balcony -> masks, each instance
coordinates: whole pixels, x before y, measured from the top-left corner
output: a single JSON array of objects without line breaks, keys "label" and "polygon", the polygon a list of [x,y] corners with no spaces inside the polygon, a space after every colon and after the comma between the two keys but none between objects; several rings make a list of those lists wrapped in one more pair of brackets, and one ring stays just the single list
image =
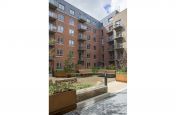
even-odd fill
[{"label": "balcony", "polygon": [[86,17],[83,16],[79,16],[78,19],[79,22],[84,23],[86,22]]},{"label": "balcony", "polygon": [[115,39],[122,39],[124,37],[123,34],[116,34],[115,37]]},{"label": "balcony", "polygon": [[84,24],[79,24],[78,27],[78,31],[83,32],[87,30],[87,26],[83,25]]},{"label": "balcony", "polygon": [[124,45],[122,43],[118,43],[116,47],[114,48],[117,50],[124,49]]},{"label": "balcony", "polygon": [[113,33],[113,29],[111,28],[112,29],[108,29],[107,32],[108,35],[112,35]]},{"label": "balcony", "polygon": [[53,12],[49,11],[49,21],[56,21],[57,17],[57,14]]},{"label": "balcony", "polygon": [[110,52],[114,51],[114,46],[110,46],[108,49],[109,53]]},{"label": "balcony", "polygon": [[78,40],[81,41],[85,41],[86,40],[86,36],[81,34],[78,36]]},{"label": "balcony", "polygon": [[49,8],[56,10],[57,8],[57,6],[58,4],[56,0],[49,0]]},{"label": "balcony", "polygon": [[108,42],[110,43],[114,43],[114,37],[112,36],[108,38]]},{"label": "balcony", "polygon": [[85,47],[81,46],[79,46],[78,49],[80,51],[84,51],[85,49]]},{"label": "balcony", "polygon": [[49,32],[53,34],[54,33],[57,31],[57,27],[53,24],[49,24]]},{"label": "balcony", "polygon": [[122,24],[117,24],[115,25],[114,26],[114,30],[118,31],[122,30],[123,27]]}]

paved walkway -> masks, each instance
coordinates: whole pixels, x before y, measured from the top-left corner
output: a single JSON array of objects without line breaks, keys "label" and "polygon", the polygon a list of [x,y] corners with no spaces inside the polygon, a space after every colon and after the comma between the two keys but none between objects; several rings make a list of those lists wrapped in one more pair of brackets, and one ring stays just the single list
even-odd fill
[{"label": "paved walkway", "polygon": [[114,81],[110,82],[108,84],[108,93],[116,93],[124,89],[126,89],[127,85],[127,83],[120,82]]},{"label": "paved walkway", "polygon": [[92,105],[86,107],[82,109],[78,109],[63,115],[127,115],[127,90],[123,90],[125,91],[122,91],[111,97],[106,98]]}]

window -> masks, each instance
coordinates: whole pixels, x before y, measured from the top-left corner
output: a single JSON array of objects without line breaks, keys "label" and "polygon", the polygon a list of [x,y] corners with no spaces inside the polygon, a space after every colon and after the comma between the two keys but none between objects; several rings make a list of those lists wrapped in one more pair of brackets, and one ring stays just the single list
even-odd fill
[{"label": "window", "polygon": [[70,18],[69,23],[70,25],[74,25],[74,19],[72,18]]},{"label": "window", "polygon": [[58,26],[58,30],[57,31],[61,33],[65,32],[64,31],[64,27],[62,26]]},{"label": "window", "polygon": [[96,29],[93,29],[93,33],[96,33]]},{"label": "window", "polygon": [[57,56],[63,56],[63,50],[62,49],[58,49],[57,52]]},{"label": "window", "polygon": [[94,55],[94,59],[96,59],[96,55]]},{"label": "window", "polygon": [[60,38],[59,36],[58,40],[58,44],[64,44],[63,38]]},{"label": "window", "polygon": [[90,67],[90,62],[87,62],[87,68]]},{"label": "window", "polygon": [[113,20],[112,16],[111,18],[108,19],[108,22],[112,22]]},{"label": "window", "polygon": [[87,18],[86,20],[89,24],[90,23],[90,19]]},{"label": "window", "polygon": [[103,37],[103,30],[101,32]]},{"label": "window", "polygon": [[87,49],[90,49],[90,44],[87,44]]},{"label": "window", "polygon": [[90,53],[87,53],[87,58],[90,58]]},{"label": "window", "polygon": [[69,40],[69,46],[74,46],[74,40]]},{"label": "window", "polygon": [[102,38],[101,43],[104,44],[104,39],[103,40]]},{"label": "window", "polygon": [[70,9],[70,14],[73,15],[74,15],[75,12],[73,12],[75,11]]},{"label": "window", "polygon": [[64,10],[65,7],[63,7],[65,6],[59,3],[59,9]]},{"label": "window", "polygon": [[62,69],[62,63],[61,62],[57,62],[56,68],[58,69]]},{"label": "window", "polygon": [[74,56],[74,52],[73,51],[69,51],[69,55],[70,53],[73,57]]},{"label": "window", "polygon": [[94,46],[94,50],[96,50],[96,46]]},{"label": "window", "polygon": [[64,21],[64,15],[60,14],[59,13],[58,18],[60,21]]},{"label": "window", "polygon": [[94,63],[94,67],[96,67],[96,63]]},{"label": "window", "polygon": [[69,29],[69,34],[73,36],[74,34],[74,30],[73,29]]},{"label": "window", "polygon": [[96,42],[96,37],[92,38],[94,39],[94,42]]},{"label": "window", "polygon": [[87,40],[90,40],[90,35],[87,35]]}]

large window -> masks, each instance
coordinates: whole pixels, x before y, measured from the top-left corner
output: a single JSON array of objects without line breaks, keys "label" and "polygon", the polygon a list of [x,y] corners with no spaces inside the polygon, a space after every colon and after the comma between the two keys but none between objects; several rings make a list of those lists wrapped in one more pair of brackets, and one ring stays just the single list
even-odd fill
[{"label": "large window", "polygon": [[70,25],[74,25],[74,19],[72,18],[70,18],[69,23]]},{"label": "large window", "polygon": [[63,6],[65,5],[59,4],[59,9],[64,10],[65,7]]},{"label": "large window", "polygon": [[90,53],[87,53],[87,58],[90,58]]},{"label": "large window", "polygon": [[75,14],[75,11],[71,9],[70,10],[70,14],[73,15]]},{"label": "large window", "polygon": [[74,40],[69,40],[69,46],[74,46]]},{"label": "large window", "polygon": [[87,40],[90,40],[90,35],[87,35]]},{"label": "large window", "polygon": [[63,38],[59,37],[58,40],[58,44],[64,44],[64,42]]},{"label": "large window", "polygon": [[96,59],[96,55],[94,55],[94,59]]},{"label": "large window", "polygon": [[74,30],[73,29],[69,29],[69,34],[73,36],[74,34]]},{"label": "large window", "polygon": [[63,33],[64,31],[64,27],[62,26],[58,26],[58,32]]},{"label": "large window", "polygon": [[94,50],[96,50],[96,46],[94,46]]},{"label": "large window", "polygon": [[62,69],[62,63],[61,62],[57,62],[56,68],[58,69]]},{"label": "large window", "polygon": [[64,15],[60,14],[59,13],[58,18],[60,21],[64,21]]},{"label": "large window", "polygon": [[90,44],[87,44],[87,49],[90,49]]},{"label": "large window", "polygon": [[63,50],[61,49],[57,49],[57,56],[63,56]]}]

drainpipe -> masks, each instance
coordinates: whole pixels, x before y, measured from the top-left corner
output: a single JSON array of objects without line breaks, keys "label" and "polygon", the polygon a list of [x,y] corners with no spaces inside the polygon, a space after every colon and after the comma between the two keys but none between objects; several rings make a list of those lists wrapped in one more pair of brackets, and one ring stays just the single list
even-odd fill
[{"label": "drainpipe", "polygon": [[105,71],[104,76],[104,81],[106,87],[107,85],[107,71]]}]

